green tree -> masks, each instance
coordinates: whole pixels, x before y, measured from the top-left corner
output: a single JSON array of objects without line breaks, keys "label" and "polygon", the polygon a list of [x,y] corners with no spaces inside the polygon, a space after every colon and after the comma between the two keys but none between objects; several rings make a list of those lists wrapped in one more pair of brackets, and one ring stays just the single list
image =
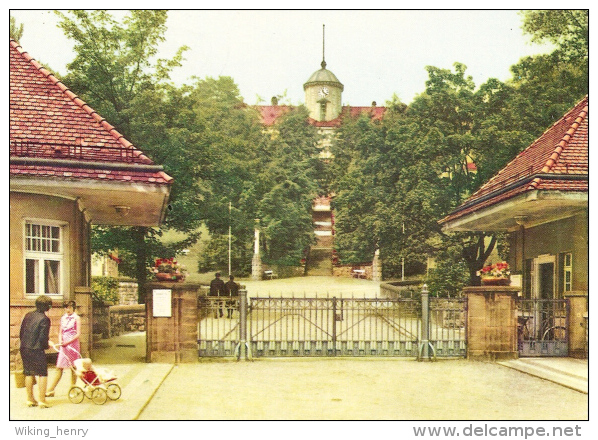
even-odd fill
[{"label": "green tree", "polygon": [[17,24],[16,20],[15,18],[11,16],[10,19],[10,26],[9,30],[10,38],[13,39],[18,42],[22,37],[24,31],[24,27],[23,24]]},{"label": "green tree", "polygon": [[[75,59],[67,66],[68,72],[65,82],[117,128],[126,138],[138,145],[142,145],[145,152],[152,157],[163,136],[158,130],[160,119],[168,120],[158,109],[169,90],[166,85],[170,71],[181,63],[184,46],[169,60],[155,59],[159,45],[164,39],[167,15],[165,11],[151,10],[140,10],[130,11],[121,24],[105,11],[76,10],[65,13],[55,11],[60,18],[59,24],[66,36],[74,41]],[[121,228],[100,228],[94,238],[95,251],[106,253],[115,245],[123,255],[130,255],[135,260],[133,272],[139,283],[139,296],[142,301],[142,289],[147,276],[146,268],[151,262],[156,232],[148,228],[137,227],[124,230],[128,240],[117,240],[124,234]],[[139,140],[148,141],[147,137],[140,137],[134,127],[139,125],[139,120],[148,121],[155,122],[152,142],[140,143]],[[155,105],[147,107],[148,101]]]},{"label": "green tree", "polygon": [[548,42],[554,44],[557,48],[556,52],[560,58],[569,61],[575,61],[583,63],[587,63],[589,56],[589,10],[577,10],[556,9],[552,10],[528,10],[519,12],[523,18],[523,24],[522,28],[524,32],[532,36],[531,42],[544,43]]},{"label": "green tree", "polygon": [[318,143],[320,139],[316,128],[308,123],[308,113],[306,108],[301,106],[288,113],[276,123],[269,142],[269,156],[261,156],[266,163],[255,184],[256,193],[260,194],[257,212],[263,236],[264,260],[272,264],[297,265],[302,257],[304,252],[314,241],[311,207],[313,199],[323,191],[318,185],[318,180],[321,176],[323,163],[318,157]]}]

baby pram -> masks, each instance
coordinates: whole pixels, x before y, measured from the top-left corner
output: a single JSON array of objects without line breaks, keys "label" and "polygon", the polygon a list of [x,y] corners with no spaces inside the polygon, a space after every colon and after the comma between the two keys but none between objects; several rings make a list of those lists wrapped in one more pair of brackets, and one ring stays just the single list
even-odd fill
[{"label": "baby pram", "polygon": [[[89,358],[80,358],[71,362],[69,357],[66,356],[69,361],[70,367],[74,373],[81,382],[81,386],[78,382],[69,389],[68,396],[70,401],[77,404],[82,402],[86,397],[91,400],[96,404],[101,405],[105,403],[108,399],[112,400],[116,400],[120,398],[122,392],[120,386],[116,383],[117,377],[111,372],[99,368],[95,368]],[[74,348],[64,346],[63,349],[69,349],[80,355]]]}]

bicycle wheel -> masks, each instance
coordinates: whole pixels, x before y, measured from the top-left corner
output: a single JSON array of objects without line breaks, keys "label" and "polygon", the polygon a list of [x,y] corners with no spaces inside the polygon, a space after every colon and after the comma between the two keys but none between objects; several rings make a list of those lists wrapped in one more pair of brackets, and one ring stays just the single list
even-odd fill
[{"label": "bicycle wheel", "polygon": [[78,404],[82,402],[85,396],[85,395],[84,391],[78,386],[74,386],[69,389],[68,396],[69,400],[73,403]]},{"label": "bicycle wheel", "polygon": [[561,341],[566,339],[566,328],[562,326],[556,326],[554,327],[548,328],[543,334],[542,339],[543,341],[548,340],[554,340]]},{"label": "bicycle wheel", "polygon": [[112,383],[107,386],[107,390],[106,390],[108,398],[111,400],[117,400],[120,398],[121,394],[121,389],[119,385],[115,383]]},{"label": "bicycle wheel", "polygon": [[103,389],[98,387],[93,390],[91,394],[91,399],[94,403],[98,405],[102,405],[106,402],[108,397],[107,396],[106,390]]}]

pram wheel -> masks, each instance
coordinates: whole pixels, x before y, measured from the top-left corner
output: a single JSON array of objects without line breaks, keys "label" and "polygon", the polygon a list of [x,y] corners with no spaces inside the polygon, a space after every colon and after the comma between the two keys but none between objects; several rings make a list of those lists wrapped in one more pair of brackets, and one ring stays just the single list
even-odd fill
[{"label": "pram wheel", "polygon": [[91,400],[96,404],[100,405],[104,404],[107,400],[107,395],[106,391],[102,388],[94,388],[91,394]]},{"label": "pram wheel", "polygon": [[85,396],[84,392],[81,388],[77,386],[74,386],[69,389],[68,395],[69,399],[72,403],[74,403],[78,404],[82,402]]},{"label": "pram wheel", "polygon": [[120,398],[121,394],[121,389],[119,385],[115,383],[113,383],[108,385],[106,390],[108,398],[111,400],[116,400]]}]

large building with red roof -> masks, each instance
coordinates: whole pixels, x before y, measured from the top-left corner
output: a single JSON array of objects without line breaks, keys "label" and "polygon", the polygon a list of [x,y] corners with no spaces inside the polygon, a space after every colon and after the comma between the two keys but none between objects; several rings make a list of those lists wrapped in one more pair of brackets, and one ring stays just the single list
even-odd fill
[{"label": "large building with red roof", "polygon": [[588,296],[588,200],[589,178],[588,145],[589,126],[588,119],[588,98],[587,96],[549,128],[460,206],[439,222],[445,231],[502,231],[508,233],[510,248],[509,263],[513,274],[520,275],[523,295],[527,298],[557,299],[573,295]]},{"label": "large building with red roof", "polygon": [[[49,71],[43,67],[16,42],[10,39],[10,134],[9,143],[10,221],[10,256],[11,363],[17,362],[19,325],[23,314],[32,309],[36,297],[42,294],[50,295],[57,306],[67,300],[76,300],[83,320],[82,350],[89,351],[91,342],[90,291],[91,275],[90,224],[113,225],[158,226],[164,218],[169,198],[172,178],[127,140],[112,126]],[[54,341],[62,308],[57,307],[52,314]]]},{"label": "large building with red roof", "polygon": [[[309,112],[309,117],[308,121],[312,126],[317,127],[322,139],[320,143],[320,158],[327,160],[332,158],[329,148],[335,132],[343,123],[343,119],[348,117],[353,118],[365,115],[374,121],[383,119],[386,108],[373,102],[371,106],[348,106],[342,104],[342,94],[344,87],[335,74],[328,69],[324,58],[321,63],[321,68],[315,71],[303,85],[305,96],[304,104]],[[308,273],[315,275],[329,275],[333,273],[332,263],[333,259],[333,214],[330,204],[330,195],[313,201],[313,219],[315,227],[316,243],[310,253],[310,261],[308,265]],[[266,129],[274,129],[277,121],[294,108],[289,105],[279,105],[276,98],[272,98],[272,105],[261,105],[255,107],[260,115],[261,121]],[[259,278],[259,274],[254,274],[254,278]]]}]

